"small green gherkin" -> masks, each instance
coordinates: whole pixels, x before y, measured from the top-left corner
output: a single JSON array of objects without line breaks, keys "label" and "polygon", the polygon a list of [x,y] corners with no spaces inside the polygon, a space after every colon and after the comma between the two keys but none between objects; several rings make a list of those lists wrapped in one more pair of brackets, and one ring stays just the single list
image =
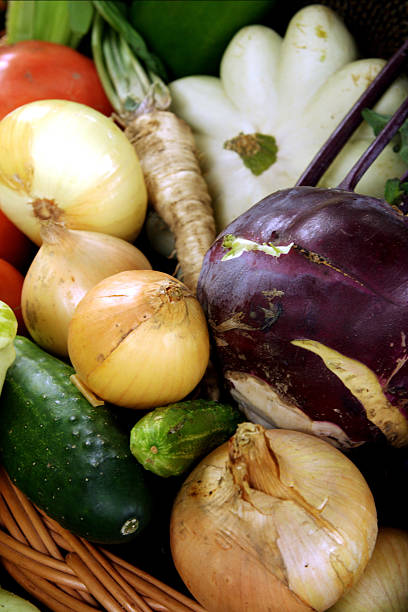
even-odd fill
[{"label": "small green gherkin", "polygon": [[146,414],[133,426],[130,436],[130,449],[135,458],[148,470],[162,477],[177,476],[187,471],[194,462],[227,440],[233,435],[239,423],[245,420],[243,414],[238,408],[212,400],[198,399],[180,402],[157,408]]}]

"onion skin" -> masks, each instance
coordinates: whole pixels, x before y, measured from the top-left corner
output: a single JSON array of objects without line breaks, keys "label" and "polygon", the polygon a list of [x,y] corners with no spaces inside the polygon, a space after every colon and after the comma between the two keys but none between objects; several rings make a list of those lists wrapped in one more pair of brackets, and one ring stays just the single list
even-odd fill
[{"label": "onion skin", "polygon": [[379,531],[374,552],[361,578],[354,587],[331,608],[332,612],[366,612],[371,609],[377,612],[405,612],[408,608],[408,531],[386,527],[382,527]]},{"label": "onion skin", "polygon": [[12,111],[0,121],[0,208],[13,223],[37,245],[41,244],[40,221],[33,213],[33,205],[40,207],[43,200],[47,205],[53,204],[67,227],[110,234],[131,241],[135,239],[141,230],[147,210],[147,192],[139,160],[132,146],[120,128],[110,119],[88,106],[71,101],[61,100],[41,100],[26,104]]},{"label": "onion skin", "polygon": [[68,357],[67,341],[69,324],[76,307],[87,291],[104,278],[121,271],[135,269],[151,269],[150,263],[144,255],[137,247],[122,239],[106,234],[81,230],[70,230],[52,222],[45,223],[41,230],[43,242],[32,262],[25,277],[22,290],[21,305],[25,324],[33,340],[46,350],[61,357]]},{"label": "onion skin", "polygon": [[[360,577],[373,551],[377,533],[376,511],[371,493],[363,477],[351,462],[338,449],[314,436],[287,430],[264,430],[260,425],[242,424],[231,440],[208,455],[190,474],[177,495],[172,511],[170,529],[172,555],[176,568],[187,587],[208,612],[262,612],[326,610]],[[261,443],[261,450],[248,445],[246,432],[242,435],[242,428],[255,432]]]},{"label": "onion skin", "polygon": [[195,295],[182,283],[170,275],[154,270],[134,270],[119,273],[104,279],[89,291],[79,303],[70,322],[68,336],[68,354],[80,379],[100,398],[120,406],[145,409],[179,401],[191,392],[204,375],[209,359],[209,334],[204,313]]},{"label": "onion skin", "polygon": [[[407,288],[408,278],[408,223],[406,218],[383,201],[338,189],[325,190],[308,187],[298,187],[277,192],[259,202],[222,232],[206,254],[200,276],[197,295],[206,313],[217,348],[217,353],[228,387],[240,405],[265,424],[304,431],[319,435],[345,449],[367,442],[387,441],[394,446],[405,446],[408,442],[407,400],[408,392],[408,357],[405,339],[408,329]],[[227,250],[222,245],[226,233],[258,242],[285,245],[294,244],[289,253],[278,258],[259,251],[248,251],[233,259],[221,261]],[[355,388],[350,389],[340,375],[349,372]],[[339,366],[335,372],[329,368],[330,363]]]}]

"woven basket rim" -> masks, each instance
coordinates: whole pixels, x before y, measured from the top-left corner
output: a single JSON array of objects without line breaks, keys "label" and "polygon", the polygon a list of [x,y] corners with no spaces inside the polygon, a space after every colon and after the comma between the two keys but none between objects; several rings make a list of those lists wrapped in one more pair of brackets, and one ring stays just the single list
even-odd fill
[{"label": "woven basket rim", "polygon": [[4,468],[0,465],[0,559],[5,569],[30,595],[55,612],[93,612],[98,609],[119,612],[205,612],[204,608],[193,599],[181,593],[102,547],[72,534],[34,505],[11,481]]}]

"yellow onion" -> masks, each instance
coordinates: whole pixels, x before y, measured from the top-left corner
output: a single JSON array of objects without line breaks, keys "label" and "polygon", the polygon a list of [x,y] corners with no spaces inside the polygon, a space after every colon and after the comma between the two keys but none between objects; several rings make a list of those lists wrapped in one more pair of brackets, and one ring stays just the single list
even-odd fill
[{"label": "yellow onion", "polygon": [[408,532],[390,527],[380,527],[377,540],[373,554],[361,578],[354,587],[330,609],[334,612],[366,612],[370,611],[381,612],[406,612],[408,608]]},{"label": "yellow onion", "polygon": [[42,223],[41,229],[42,243],[28,270],[24,280],[21,299],[22,314],[27,328],[35,342],[50,352],[63,357],[68,356],[67,341],[69,323],[76,307],[87,291],[103,279],[121,271],[135,269],[151,269],[149,261],[137,247],[122,239],[102,233],[68,229],[59,223],[51,221]]},{"label": "yellow onion", "polygon": [[131,241],[137,236],[144,222],[147,206],[147,192],[139,160],[134,149],[120,128],[110,119],[90,107],[70,101],[60,100],[40,100],[21,106],[4,117],[0,122],[0,207],[7,217],[37,245],[41,244],[39,219],[33,214],[33,205],[40,207],[42,202],[56,207],[67,227],[111,234]]},{"label": "yellow onion", "polygon": [[209,358],[209,335],[206,321],[202,308],[194,294],[182,282],[167,274],[153,270],[134,270],[116,274],[105,279],[92,288],[79,303],[70,322],[68,337],[68,350],[70,359],[80,380],[97,396],[110,403],[131,408],[149,408],[181,400],[194,389],[204,374]]},{"label": "yellow onion", "polygon": [[371,556],[377,536],[377,519],[373,496],[361,473],[343,453],[327,442],[306,433],[280,429],[266,430],[259,424],[243,423],[229,442],[216,449],[193,470],[177,495],[171,515],[171,551],[176,568],[187,587],[208,612],[298,612],[327,610],[359,579]]}]

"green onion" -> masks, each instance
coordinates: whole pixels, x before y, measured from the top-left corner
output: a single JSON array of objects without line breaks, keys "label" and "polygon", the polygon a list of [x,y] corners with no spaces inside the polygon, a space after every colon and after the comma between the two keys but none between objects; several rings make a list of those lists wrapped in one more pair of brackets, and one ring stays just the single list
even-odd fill
[{"label": "green onion", "polygon": [[164,80],[166,77],[166,73],[161,61],[154,54],[150,53],[143,39],[139,34],[127,20],[125,16],[119,7],[118,3],[110,0],[93,0],[93,3],[98,12],[103,18],[128,44],[134,53],[136,57],[142,61],[148,71],[158,75]]},{"label": "green onion", "polygon": [[148,51],[143,41],[138,34],[126,20],[119,8],[113,3],[98,0],[94,0],[96,13],[93,24],[91,40],[93,59],[106,94],[115,110],[122,118],[134,114],[142,105],[151,105],[158,109],[167,109],[170,104],[170,93],[162,78],[165,73],[160,61]]}]

